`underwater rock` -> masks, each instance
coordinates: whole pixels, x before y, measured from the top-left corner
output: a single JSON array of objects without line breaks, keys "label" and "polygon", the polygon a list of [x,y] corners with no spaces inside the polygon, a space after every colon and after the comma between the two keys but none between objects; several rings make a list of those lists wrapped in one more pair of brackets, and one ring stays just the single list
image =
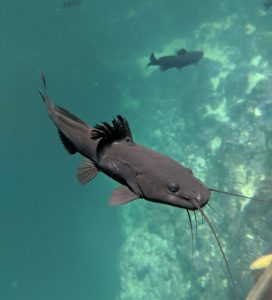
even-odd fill
[{"label": "underwater rock", "polygon": [[[190,76],[164,78],[153,76],[142,82],[137,95],[137,108],[133,111],[135,104],[127,104],[135,92],[135,79],[130,77],[122,100],[124,110],[128,109],[135,118],[135,127],[139,129],[144,124],[145,131],[143,135],[138,132],[141,142],[174,158],[191,168],[200,179],[213,187],[243,193],[266,199],[271,195],[272,161],[271,151],[267,151],[272,141],[271,126],[267,125],[272,111],[270,79],[271,75],[266,60],[266,46],[270,39],[252,22],[242,22],[238,15],[230,15],[220,21],[202,24],[189,39],[181,42],[189,48],[203,47],[208,63],[193,71],[185,70]],[[231,287],[222,259],[206,225],[202,225],[199,217],[196,237],[196,227],[194,221],[194,254],[192,259],[192,239],[187,215],[184,211],[158,207],[148,203],[122,211],[124,239],[120,262],[121,285],[120,300],[169,299],[173,300],[188,299],[213,299],[228,300],[233,298]],[[272,215],[271,207],[261,203],[219,195],[212,195],[210,203],[216,211],[216,215],[209,208],[205,209],[215,227],[228,259],[236,280],[248,291],[251,287],[251,275],[247,264],[253,260],[257,253],[263,252],[269,243],[267,236],[271,226],[270,222]],[[175,49],[177,39],[169,43],[168,50]],[[137,111],[140,107],[147,107],[138,119]],[[142,69],[144,59],[140,58],[141,64],[134,65],[136,70]],[[143,75],[147,76],[145,69]]]}]

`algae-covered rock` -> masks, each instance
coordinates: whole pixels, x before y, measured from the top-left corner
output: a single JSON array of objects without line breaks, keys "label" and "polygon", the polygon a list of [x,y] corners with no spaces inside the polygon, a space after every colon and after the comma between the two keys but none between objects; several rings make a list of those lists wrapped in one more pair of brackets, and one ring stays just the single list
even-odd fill
[{"label": "algae-covered rock", "polygon": [[[263,183],[271,176],[271,139],[272,124],[268,125],[272,110],[271,89],[268,79],[272,77],[266,62],[265,42],[269,42],[269,36],[262,33],[254,22],[232,14],[221,21],[206,23],[199,27],[189,39],[175,39],[158,49],[159,54],[185,47],[204,50],[204,58],[196,67],[180,72],[176,70],[167,74],[147,73],[138,70],[144,66],[144,58],[140,57],[132,68],[146,76],[137,92],[135,89],[133,77],[128,83],[122,99],[123,109],[133,116],[132,122],[134,130],[135,140],[171,157],[193,170],[194,174],[210,187],[265,199],[271,195],[271,185]],[[120,267],[121,285],[120,300],[169,299],[173,300],[188,299],[232,299],[234,294],[225,264],[208,226],[202,225],[201,217],[197,214],[197,231],[194,215],[191,214],[193,226],[193,257],[191,232],[186,211],[144,201],[135,201],[122,210],[124,242],[120,255]],[[212,193],[210,202],[216,213],[208,208],[204,209],[217,233],[231,267],[239,291],[244,297],[251,284],[251,279],[247,266],[254,257],[268,246],[267,235],[272,212],[270,207],[260,202]],[[141,107],[145,107],[138,116],[137,112]],[[132,99],[131,106],[127,103]],[[239,286],[243,286],[241,292]]]},{"label": "algae-covered rock", "polygon": [[123,272],[121,277],[122,293],[120,299],[124,300],[131,299],[139,300],[148,298],[155,299],[168,299],[170,296],[173,299],[179,299],[176,297],[181,296],[177,288],[182,280],[182,274],[181,265],[175,263],[177,258],[176,252],[176,248],[171,242],[171,240],[164,239],[158,234],[152,233],[144,230],[144,227],[140,227],[128,238],[126,245],[122,250],[121,255],[130,259],[122,260],[120,267]]}]

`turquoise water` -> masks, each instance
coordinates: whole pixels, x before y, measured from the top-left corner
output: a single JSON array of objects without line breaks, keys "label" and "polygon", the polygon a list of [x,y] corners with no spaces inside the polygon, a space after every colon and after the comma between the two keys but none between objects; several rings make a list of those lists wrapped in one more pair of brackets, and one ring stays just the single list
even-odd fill
[{"label": "turquoise water", "polygon": [[[192,256],[191,233],[187,215],[185,210],[140,200],[120,207],[109,207],[107,201],[117,184],[102,174],[85,187],[78,184],[75,174],[82,158],[68,155],[61,144],[37,91],[41,87],[40,72],[45,73],[48,83],[49,94],[54,102],[68,109],[92,125],[102,121],[110,121],[117,114],[124,114],[129,121],[135,141],[173,158],[193,170],[194,174],[210,187],[268,199],[271,193],[272,110],[271,65],[272,52],[271,39],[272,11],[265,11],[261,1],[160,1],[93,1],[83,0],[81,4],[64,8],[62,1],[12,1],[2,0],[0,13],[1,61],[0,82],[1,148],[0,253],[0,300],[120,300],[233,299],[233,291],[223,259],[207,225],[198,217],[197,237],[194,226],[194,247]],[[208,206],[205,210],[216,230],[232,269],[240,299],[244,299],[254,282],[248,265],[256,258],[271,251],[272,205],[212,193],[211,202],[216,214]],[[158,56],[172,54],[181,48],[204,50],[204,57],[197,65],[160,72],[156,67],[145,69],[149,55],[154,51]]]}]

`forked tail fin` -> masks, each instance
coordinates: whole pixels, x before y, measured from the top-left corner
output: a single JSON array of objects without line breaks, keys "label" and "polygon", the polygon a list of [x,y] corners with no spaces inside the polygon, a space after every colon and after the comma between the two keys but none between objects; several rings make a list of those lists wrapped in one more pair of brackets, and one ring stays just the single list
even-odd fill
[{"label": "forked tail fin", "polygon": [[47,83],[45,77],[43,73],[41,73],[41,78],[43,86],[43,90],[41,92],[40,88],[38,91],[40,95],[45,103],[47,105],[48,109],[52,109],[53,104],[52,103],[47,93]]},{"label": "forked tail fin", "polygon": [[154,53],[151,53],[150,58],[149,56],[150,61],[147,65],[147,66],[154,65],[158,65],[158,61],[155,56]]},{"label": "forked tail fin", "polygon": [[96,151],[96,144],[98,143],[91,140],[91,134],[92,128],[89,126],[82,120],[67,110],[59,106],[53,104],[50,99],[47,92],[47,85],[45,77],[42,73],[41,75],[42,85],[42,89],[38,91],[41,96],[47,107],[48,114],[51,119],[57,128],[59,136],[65,148],[70,154],[74,154],[78,152],[87,157],[91,159],[95,155]]}]

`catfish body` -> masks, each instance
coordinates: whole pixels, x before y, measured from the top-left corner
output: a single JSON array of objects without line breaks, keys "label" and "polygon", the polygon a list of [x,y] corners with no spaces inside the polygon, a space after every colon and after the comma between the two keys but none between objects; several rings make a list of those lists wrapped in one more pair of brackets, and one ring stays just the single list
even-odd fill
[{"label": "catfish body", "polygon": [[79,168],[78,174],[78,178],[81,183],[86,183],[92,180],[97,174],[100,171],[122,184],[122,186],[113,191],[110,203],[113,205],[126,203],[139,198],[192,210],[196,210],[198,206],[202,207],[208,202],[210,195],[210,190],[199,180],[195,177],[190,169],[184,167],[177,162],[170,158],[141,145],[134,143],[128,123],[125,118],[118,116],[109,124],[105,122],[92,128],[83,121],[69,112],[65,109],[54,105],[49,98],[46,92],[46,83],[43,76],[44,87],[44,91],[40,93],[47,106],[49,116],[58,129],[59,135],[62,142],[67,151],[71,154],[79,153],[87,158]]},{"label": "catfish body", "polygon": [[161,71],[165,71],[171,68],[175,68],[179,69],[189,65],[197,63],[203,56],[204,53],[201,51],[188,51],[184,49],[179,49],[181,50],[177,51],[176,55],[164,56],[157,59],[153,53],[149,56],[150,62],[146,65],[148,66],[157,65],[159,66]]}]

